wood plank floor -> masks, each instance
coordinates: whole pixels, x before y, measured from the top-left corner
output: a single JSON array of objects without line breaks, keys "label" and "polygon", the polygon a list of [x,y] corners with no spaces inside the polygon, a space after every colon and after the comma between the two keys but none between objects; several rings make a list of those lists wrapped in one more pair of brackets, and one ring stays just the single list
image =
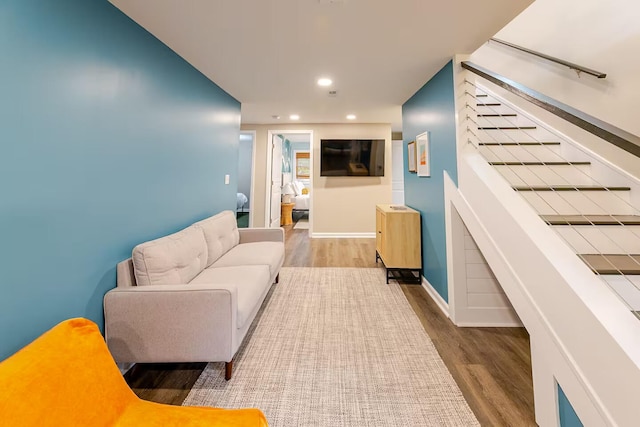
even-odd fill
[{"label": "wood plank floor", "polygon": [[[435,345],[474,413],[483,426],[534,426],[533,392],[529,338],[525,328],[459,328],[454,326],[419,285],[401,285],[404,293]],[[293,230],[293,226],[285,226],[286,236],[285,245],[286,249],[285,266],[338,267],[381,267],[375,263],[375,239],[309,239],[307,230]],[[124,377],[137,395],[147,400],[178,405],[182,403],[206,364],[196,363],[192,364],[137,364]]]}]

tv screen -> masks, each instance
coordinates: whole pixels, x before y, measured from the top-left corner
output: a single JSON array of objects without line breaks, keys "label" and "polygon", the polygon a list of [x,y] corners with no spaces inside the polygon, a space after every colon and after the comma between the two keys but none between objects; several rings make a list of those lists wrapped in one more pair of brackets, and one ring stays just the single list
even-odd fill
[{"label": "tv screen", "polygon": [[385,139],[323,139],[320,143],[320,176],[384,176]]}]

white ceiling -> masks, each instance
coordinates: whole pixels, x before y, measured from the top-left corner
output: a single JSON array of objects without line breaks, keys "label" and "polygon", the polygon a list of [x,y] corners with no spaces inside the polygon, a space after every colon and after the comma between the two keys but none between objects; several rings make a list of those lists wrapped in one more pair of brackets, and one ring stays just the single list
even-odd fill
[{"label": "white ceiling", "polygon": [[[287,117],[295,112],[300,115],[299,123],[347,123],[346,114],[355,113],[359,123],[392,123],[393,130],[401,130],[401,105],[457,53],[471,53],[534,0],[388,0],[109,0],[115,5],[242,103],[242,123],[296,123]],[[334,84],[329,88],[320,88],[315,81],[322,76],[332,77]],[[329,97],[328,89],[337,90],[337,97]]]}]

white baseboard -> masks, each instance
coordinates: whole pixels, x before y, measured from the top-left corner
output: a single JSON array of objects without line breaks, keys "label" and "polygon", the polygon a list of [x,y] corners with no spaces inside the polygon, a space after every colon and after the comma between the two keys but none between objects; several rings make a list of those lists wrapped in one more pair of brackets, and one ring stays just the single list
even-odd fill
[{"label": "white baseboard", "polygon": [[422,286],[445,315],[449,319],[449,305],[428,281],[423,275],[422,277]]},{"label": "white baseboard", "polygon": [[506,313],[503,314],[502,319],[496,319],[496,317],[500,317],[500,315],[496,313],[496,310],[487,309],[488,313],[488,317],[492,317],[492,319],[481,321],[465,321],[457,322],[455,326],[462,327],[523,327],[522,322],[518,318],[514,319],[510,318],[510,314]]},{"label": "white baseboard", "polygon": [[[464,321],[454,322],[457,327],[523,327],[523,324],[517,316],[514,310],[499,308],[467,308],[463,314],[463,317],[468,316],[473,318],[473,321]],[[440,295],[424,276],[422,276],[422,286],[445,315],[449,319],[449,305]]]},{"label": "white baseboard", "polygon": [[311,234],[311,238],[376,238],[376,232],[366,233],[320,233],[314,232]]}]

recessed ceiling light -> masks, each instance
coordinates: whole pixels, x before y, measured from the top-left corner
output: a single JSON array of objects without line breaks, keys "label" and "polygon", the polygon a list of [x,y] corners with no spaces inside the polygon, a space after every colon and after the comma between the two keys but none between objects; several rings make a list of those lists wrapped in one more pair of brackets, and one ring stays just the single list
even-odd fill
[{"label": "recessed ceiling light", "polygon": [[297,114],[292,114],[288,117],[292,120],[299,120],[300,116]]},{"label": "recessed ceiling light", "polygon": [[319,80],[318,78],[317,84],[320,86],[329,86],[332,84],[332,80],[328,78],[320,78]]},{"label": "recessed ceiling light", "polygon": [[345,117],[349,120],[354,120],[356,119],[356,115],[352,114],[349,114]]}]

